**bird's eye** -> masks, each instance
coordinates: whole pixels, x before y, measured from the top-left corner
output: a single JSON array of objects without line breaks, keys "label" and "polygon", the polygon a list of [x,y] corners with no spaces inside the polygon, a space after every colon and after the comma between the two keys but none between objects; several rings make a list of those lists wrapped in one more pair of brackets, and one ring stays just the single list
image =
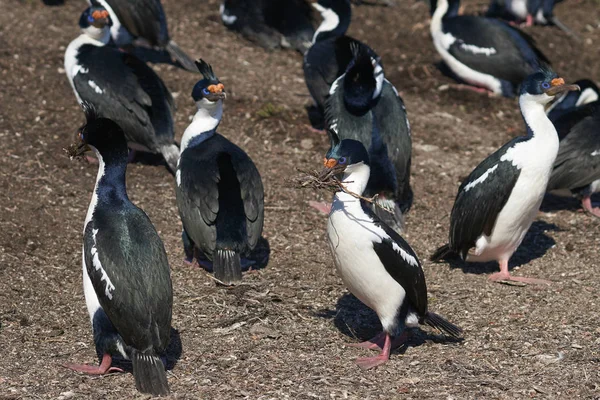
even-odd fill
[{"label": "bird's eye", "polygon": [[345,164],[347,160],[346,161],[346,157],[341,157],[338,161],[339,164]]},{"label": "bird's eye", "polygon": [[92,15],[88,15],[87,20],[89,21],[87,22],[93,23],[94,21],[94,17]]},{"label": "bird's eye", "polygon": [[210,94],[210,92],[207,88],[203,88],[202,91],[203,94],[206,95]]},{"label": "bird's eye", "polygon": [[549,89],[551,85],[549,85],[551,84],[547,82],[543,82],[542,85],[543,88],[545,89]]}]

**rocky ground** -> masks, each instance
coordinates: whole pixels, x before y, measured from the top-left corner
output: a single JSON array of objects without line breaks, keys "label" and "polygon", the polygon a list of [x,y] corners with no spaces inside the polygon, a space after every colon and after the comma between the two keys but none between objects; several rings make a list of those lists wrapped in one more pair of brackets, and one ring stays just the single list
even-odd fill
[{"label": "rocky ground", "polygon": [[[184,265],[173,180],[164,167],[132,164],[127,172],[130,199],[147,212],[163,239],[169,256],[175,293],[169,380],[173,398],[327,399],[431,399],[600,398],[600,320],[599,275],[600,221],[581,212],[576,201],[549,196],[512,264],[515,274],[550,279],[549,287],[518,287],[489,283],[486,276],[498,267],[494,264],[464,266],[428,263],[427,256],[447,239],[449,215],[459,182],[488,154],[524,130],[515,100],[440,89],[451,81],[436,68],[439,58],[429,38],[427,5],[420,2],[398,0],[395,8],[356,6],[350,33],[371,45],[383,58],[388,79],[397,86],[406,104],[413,131],[413,185],[416,201],[407,219],[407,239],[424,262],[431,308],[464,328],[464,341],[452,344],[430,329],[415,333],[408,346],[394,352],[389,363],[371,372],[361,371],[352,361],[369,353],[344,344],[373,336],[380,328],[376,316],[347,292],[336,274],[325,239],[326,218],[307,206],[309,200],[326,198],[329,194],[295,190],[287,180],[300,168],[318,168],[328,144],[325,136],[309,130],[305,107],[310,101],[303,79],[300,56],[292,51],[265,52],[224,29],[220,21],[217,0],[163,0],[172,36],[189,54],[209,60],[229,92],[220,132],[245,149],[258,165],[266,188],[263,252],[271,251],[267,267],[245,275],[243,284],[234,288],[218,287],[204,271]],[[130,373],[98,377],[83,376],[61,367],[64,362],[94,363],[96,359],[81,283],[81,231],[97,167],[68,160],[64,151],[84,120],[62,68],[65,47],[78,33],[77,23],[84,1],[67,0],[65,6],[47,7],[34,0],[10,0],[0,15],[0,399],[73,398],[111,399],[140,398]],[[526,27],[567,82],[585,77],[600,80],[600,3],[596,0],[564,0],[555,13],[585,39],[578,44],[554,28]],[[177,98],[176,130],[179,138],[195,110],[189,94],[198,77],[164,64],[154,66]],[[467,14],[484,11],[485,1],[465,1]]]}]

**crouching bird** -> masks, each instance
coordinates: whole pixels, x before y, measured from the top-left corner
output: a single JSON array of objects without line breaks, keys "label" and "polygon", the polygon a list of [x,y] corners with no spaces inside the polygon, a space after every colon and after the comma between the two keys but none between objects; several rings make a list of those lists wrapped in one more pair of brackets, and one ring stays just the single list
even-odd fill
[{"label": "crouching bird", "polygon": [[568,85],[548,68],[544,68],[527,77],[521,86],[519,101],[520,108],[526,127],[526,135],[514,138],[480,163],[460,186],[451,214],[449,244],[440,247],[431,257],[432,261],[438,261],[456,253],[467,262],[483,262],[497,260],[501,271],[493,274],[488,278],[493,281],[517,281],[527,283],[543,284],[550,282],[539,279],[512,276],[508,269],[508,261],[521,243],[540,207],[559,148],[559,138],[556,129],[545,113],[545,106],[561,93],[579,89],[578,85]]},{"label": "crouching bird", "polygon": [[137,389],[141,392],[156,395],[167,395],[169,391],[165,367],[160,357],[166,349],[170,338],[172,310],[172,288],[169,265],[163,244],[148,216],[131,202],[127,196],[125,180],[128,154],[127,143],[122,129],[112,120],[99,117],[90,103],[83,103],[87,121],[79,131],[79,140],[74,151],[74,156],[82,156],[88,150],[94,151],[99,161],[96,183],[84,224],[83,259],[83,283],[85,298],[91,321],[96,349],[102,360],[99,366],[66,364],[65,366],[76,371],[96,375],[120,370],[111,366],[113,356],[122,357],[132,361],[133,373]]},{"label": "crouching bird", "polygon": [[225,284],[231,284],[242,279],[242,263],[241,256],[248,254],[254,249],[262,233],[264,209],[263,203],[264,195],[260,174],[251,159],[244,151],[224,137],[216,132],[223,113],[223,101],[226,96],[224,86],[214,73],[210,65],[199,59],[196,64],[203,77],[193,88],[192,96],[198,108],[192,122],[185,131],[182,138],[180,158],[176,174],[176,192],[179,211],[183,226],[182,237],[187,260],[191,262],[196,258],[196,250],[200,250],[213,264],[215,278]]},{"label": "crouching bird", "polygon": [[363,199],[357,198],[348,191],[361,196],[365,190],[370,176],[369,154],[362,143],[352,139],[339,140],[335,132],[331,131],[332,145],[326,156],[325,163],[326,168],[335,168],[335,172],[341,176],[341,182],[348,192],[341,190],[335,194],[327,225],[327,236],[338,273],[352,294],[377,313],[384,331],[367,342],[353,345],[370,349],[382,349],[379,356],[357,359],[358,366],[366,369],[378,366],[388,360],[392,347],[401,345],[407,338],[406,328],[422,324],[430,325],[454,337],[459,337],[462,330],[437,314],[428,311],[427,289],[423,270],[415,253],[406,241],[375,214]]}]

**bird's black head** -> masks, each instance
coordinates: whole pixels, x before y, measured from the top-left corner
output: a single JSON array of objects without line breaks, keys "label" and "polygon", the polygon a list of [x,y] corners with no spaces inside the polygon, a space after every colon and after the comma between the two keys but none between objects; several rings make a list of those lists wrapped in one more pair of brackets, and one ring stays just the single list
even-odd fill
[{"label": "bird's black head", "polygon": [[353,114],[358,115],[362,115],[370,109],[375,99],[379,96],[383,79],[383,70],[378,59],[373,58],[366,47],[362,45],[355,45],[353,48],[353,58],[348,66],[343,80],[344,98],[344,102],[347,109]]},{"label": "bird's black head", "polygon": [[78,131],[78,140],[71,155],[74,157],[81,157],[86,151],[95,150],[101,154],[104,159],[109,158],[126,158],[128,153],[127,144],[123,130],[117,123],[110,119],[101,117],[93,105],[84,101],[82,105],[86,118],[86,122]]},{"label": "bird's black head", "polygon": [[528,76],[521,85],[520,92],[520,96],[533,96],[537,102],[544,104],[548,103],[554,99],[557,94],[574,90],[579,90],[579,86],[575,85],[566,85],[564,79],[558,77],[558,75],[548,66],[541,66],[538,71]]},{"label": "bird's black head", "polygon": [[192,93],[192,97],[196,103],[204,100],[212,103],[226,98],[225,88],[213,71],[211,66],[200,58],[196,62],[199,72],[203,75],[203,79],[197,82],[194,87]]},{"label": "bird's black head", "polygon": [[86,30],[92,27],[102,29],[107,26],[112,26],[108,11],[104,8],[100,6],[93,6],[87,8],[82,14],[79,21],[79,25],[81,29]]},{"label": "bird's black head", "polygon": [[334,168],[339,167],[341,172],[348,168],[361,163],[369,166],[369,156],[367,151],[361,142],[351,139],[340,140],[340,139],[336,131],[330,128],[328,130],[328,134],[330,138],[331,145],[324,159],[324,166],[328,168]]}]

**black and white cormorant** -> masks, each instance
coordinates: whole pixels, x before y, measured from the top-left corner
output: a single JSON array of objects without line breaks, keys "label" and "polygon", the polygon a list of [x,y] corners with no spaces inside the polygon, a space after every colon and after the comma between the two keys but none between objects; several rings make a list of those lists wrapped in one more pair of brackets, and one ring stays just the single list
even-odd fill
[{"label": "black and white cormorant", "polygon": [[263,201],[264,197],[263,187],[260,175],[255,165],[244,151],[216,132],[222,117],[225,94],[224,87],[206,62],[200,60],[196,62],[203,77],[193,88],[192,96],[198,108],[192,122],[183,134],[181,146],[181,154],[176,175],[176,185],[177,202],[183,226],[183,240],[186,257],[190,262],[195,256],[195,249],[199,250],[212,261],[215,278],[228,285],[241,279],[241,256],[249,254],[255,247],[261,235],[263,225],[264,209]]},{"label": "black and white cormorant", "polygon": [[511,276],[508,269],[509,260],[520,244],[539,210],[559,147],[559,141],[556,129],[545,113],[545,106],[561,93],[579,88],[575,85],[568,85],[547,67],[529,76],[521,86],[519,100],[520,109],[526,125],[527,134],[513,139],[480,163],[460,186],[451,214],[449,244],[441,247],[432,257],[433,262],[457,253],[464,261],[475,262],[499,261],[500,272],[490,275],[490,281],[517,281],[529,283],[549,283],[538,279]]},{"label": "black and white cormorant", "polygon": [[[379,356],[357,359],[357,364],[364,368],[371,368],[386,362],[389,358],[391,348],[402,344],[407,338],[406,328],[422,324],[429,325],[458,338],[462,330],[440,316],[428,311],[427,287],[423,270],[415,252],[403,238],[375,215],[365,201],[343,191],[339,191],[335,194],[327,226],[327,235],[338,273],[351,293],[377,313],[384,331],[367,342],[352,345],[375,350],[382,349]],[[339,140],[334,132],[330,132],[332,146],[326,155],[325,164],[327,168],[342,168],[340,174],[342,183],[347,190],[357,195],[363,195],[369,181],[370,170],[369,155],[362,143],[351,139]]]},{"label": "black and white cormorant", "polygon": [[431,0],[431,8],[432,16],[430,28],[435,47],[450,70],[460,79],[471,85],[488,90],[495,94],[513,98],[518,92],[518,87],[525,78],[536,71],[541,63],[548,64],[548,60],[536,47],[531,37],[502,21],[476,16],[458,16],[459,0]]},{"label": "black and white cormorant", "polygon": [[121,370],[111,366],[113,356],[132,360],[134,380],[139,391],[156,395],[167,395],[169,390],[165,368],[161,358],[170,339],[172,308],[172,287],[167,256],[162,242],[148,216],[131,202],[127,195],[125,182],[128,152],[126,140],[122,129],[112,120],[99,117],[91,105],[84,103],[87,122],[79,131],[79,140],[76,152],[78,156],[92,149],[100,162],[95,186],[84,224],[83,257],[83,285],[86,302],[92,325],[97,352],[102,358],[101,364],[97,366],[66,364],[68,368],[81,372],[97,375]]},{"label": "black and white cormorant", "polygon": [[351,21],[351,5],[349,0],[320,0],[312,4],[322,15],[322,21],[313,37],[312,45],[303,58],[303,66],[305,81],[318,112],[322,119],[325,109],[325,103],[332,85],[335,80],[345,72],[353,57],[352,47],[359,46],[364,47],[371,57],[378,59],[378,55],[369,47],[357,40],[345,35]]},{"label": "black and white cormorant", "polygon": [[338,132],[341,139],[354,139],[360,141],[368,150],[371,161],[371,172],[369,182],[365,190],[365,196],[378,195],[378,200],[386,205],[393,213],[383,211],[377,207],[374,210],[378,216],[394,229],[401,233],[403,227],[404,215],[412,205],[413,194],[410,186],[411,144],[410,126],[403,102],[394,86],[385,79],[381,65],[364,46],[353,47],[354,57],[345,73],[336,80],[331,88],[331,94],[327,101],[326,114],[327,124]]},{"label": "black and white cormorant", "polygon": [[546,113],[553,122],[564,113],[574,108],[596,101],[600,99],[600,88],[592,81],[588,79],[583,79],[575,82],[576,85],[580,87],[580,91],[570,91],[562,94],[546,109]]},{"label": "black and white cormorant", "polygon": [[269,50],[291,47],[304,54],[311,44],[314,31],[312,13],[309,0],[224,0],[220,7],[220,13],[223,24],[228,28],[239,33],[247,39]]},{"label": "black and white cormorant", "polygon": [[108,11],[101,7],[90,7],[83,12],[79,23],[83,33],[70,43],[66,50],[64,64],[66,73],[79,103],[85,101],[93,104],[98,113],[117,122],[125,132],[130,149],[162,154],[171,170],[175,171],[180,151],[174,141],[174,130],[173,113],[175,108],[172,96],[164,83],[152,69],[134,56],[107,45],[110,39],[109,25],[110,21]]},{"label": "black and white cormorant", "polygon": [[600,206],[592,204],[591,196],[595,193],[600,192],[600,100],[569,109],[553,120],[560,139],[560,144],[558,153],[548,185],[548,191],[569,190],[575,197],[580,199],[584,210],[600,218]]},{"label": "black and white cormorant", "polygon": [[554,14],[554,7],[563,0],[492,0],[485,16],[492,17],[498,17],[513,21],[520,22],[524,21],[526,26],[532,26],[534,23],[540,25],[555,25],[568,34],[578,39],[578,36],[569,28],[560,21]]},{"label": "black and white cormorant", "polygon": [[186,70],[196,72],[194,61],[170,38],[168,29],[166,16],[160,0],[87,0],[90,6],[103,7],[109,12],[112,24],[110,30],[111,36],[116,46],[126,48],[141,41],[143,45],[160,50],[167,51],[172,59],[177,62]]}]

